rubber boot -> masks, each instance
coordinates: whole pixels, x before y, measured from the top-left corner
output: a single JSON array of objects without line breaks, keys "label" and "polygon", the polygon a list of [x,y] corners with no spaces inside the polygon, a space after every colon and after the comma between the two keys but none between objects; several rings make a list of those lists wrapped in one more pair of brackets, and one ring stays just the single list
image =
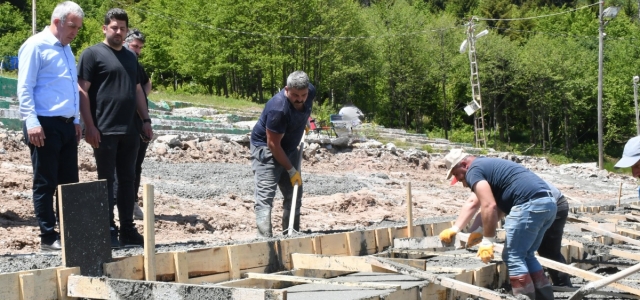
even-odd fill
[{"label": "rubber boot", "polygon": [[555,270],[551,269],[547,269],[550,276],[553,286],[573,287],[572,283],[571,282],[569,274]]},{"label": "rubber boot", "polygon": [[553,300],[554,298],[553,289],[550,282],[544,273],[543,269],[536,272],[531,273],[531,278],[533,282],[536,294],[536,298],[539,300]]},{"label": "rubber boot", "polygon": [[272,237],[273,235],[272,231],[271,216],[271,209],[262,209],[264,210],[259,210],[255,212],[256,216],[257,234],[258,237]]},{"label": "rubber boot", "polygon": [[[288,234],[289,223],[290,215],[290,210],[284,210],[283,213],[282,224],[283,232],[284,234]],[[293,228],[295,232],[299,232],[300,214],[298,213],[299,214],[295,214]]]},{"label": "rubber boot", "polygon": [[525,296],[532,300],[536,300],[536,294],[534,284],[530,275],[528,274],[523,274],[525,275],[510,276],[510,282],[512,287],[512,291],[513,295],[519,298],[523,298],[520,296]]}]

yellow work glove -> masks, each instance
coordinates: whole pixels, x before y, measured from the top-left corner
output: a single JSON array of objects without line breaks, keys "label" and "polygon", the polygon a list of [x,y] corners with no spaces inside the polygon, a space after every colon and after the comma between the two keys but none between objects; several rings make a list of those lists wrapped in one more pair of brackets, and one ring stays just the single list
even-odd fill
[{"label": "yellow work glove", "polygon": [[495,238],[491,238],[483,237],[482,242],[480,243],[477,255],[484,263],[489,263],[494,257],[493,243],[495,240]]},{"label": "yellow work glove", "polygon": [[480,243],[481,243],[482,239],[483,239],[483,235],[482,233],[474,232],[470,234],[466,245],[467,248],[472,247]]},{"label": "yellow work glove", "polygon": [[448,244],[451,243],[452,240],[459,231],[459,228],[454,225],[450,228],[443,230],[439,235],[440,240],[444,243]]},{"label": "yellow work glove", "polygon": [[296,169],[292,167],[289,171],[288,169],[287,171],[290,177],[290,179],[292,186],[295,186],[296,182],[300,187],[302,185],[302,181],[300,172],[296,170]]}]

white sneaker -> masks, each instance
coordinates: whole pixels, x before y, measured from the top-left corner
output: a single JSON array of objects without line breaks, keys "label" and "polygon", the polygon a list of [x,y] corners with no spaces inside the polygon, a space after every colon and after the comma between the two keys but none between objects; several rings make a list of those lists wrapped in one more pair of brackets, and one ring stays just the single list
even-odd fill
[{"label": "white sneaker", "polygon": [[133,213],[134,219],[139,220],[143,220],[144,216],[143,212],[137,202],[135,202],[134,205],[134,209]]}]

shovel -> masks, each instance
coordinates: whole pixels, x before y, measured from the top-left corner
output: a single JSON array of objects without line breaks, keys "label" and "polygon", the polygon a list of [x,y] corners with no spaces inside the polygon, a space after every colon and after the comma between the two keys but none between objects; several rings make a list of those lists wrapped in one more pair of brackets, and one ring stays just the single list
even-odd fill
[{"label": "shovel", "polygon": [[[297,201],[297,196],[299,187],[298,183],[296,183],[293,190],[292,201],[290,209],[289,223],[287,231],[287,235],[293,235],[294,229],[294,221],[296,209]],[[304,141],[307,133],[304,133],[301,139],[299,147],[299,157],[298,161],[297,170],[301,171],[301,164],[303,157]]]}]

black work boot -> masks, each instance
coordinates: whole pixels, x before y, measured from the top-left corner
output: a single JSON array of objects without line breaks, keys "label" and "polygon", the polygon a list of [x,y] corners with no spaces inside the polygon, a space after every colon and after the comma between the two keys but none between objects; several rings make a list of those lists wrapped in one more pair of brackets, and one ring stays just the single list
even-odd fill
[{"label": "black work boot", "polygon": [[140,246],[144,246],[144,237],[140,234],[138,232],[134,226],[133,228],[129,228],[127,229],[121,228],[120,233],[120,242],[121,246],[125,247]]},{"label": "black work boot", "polygon": [[263,209],[255,212],[256,216],[257,233],[257,237],[272,237],[273,235],[272,231],[271,216],[271,208]]},{"label": "black work boot", "polygon": [[[283,234],[289,234],[288,229],[289,229],[290,215],[290,210],[284,210],[282,220]],[[300,214],[298,213],[299,214],[295,214],[294,218],[293,229],[295,232],[299,232],[300,228]]]}]

